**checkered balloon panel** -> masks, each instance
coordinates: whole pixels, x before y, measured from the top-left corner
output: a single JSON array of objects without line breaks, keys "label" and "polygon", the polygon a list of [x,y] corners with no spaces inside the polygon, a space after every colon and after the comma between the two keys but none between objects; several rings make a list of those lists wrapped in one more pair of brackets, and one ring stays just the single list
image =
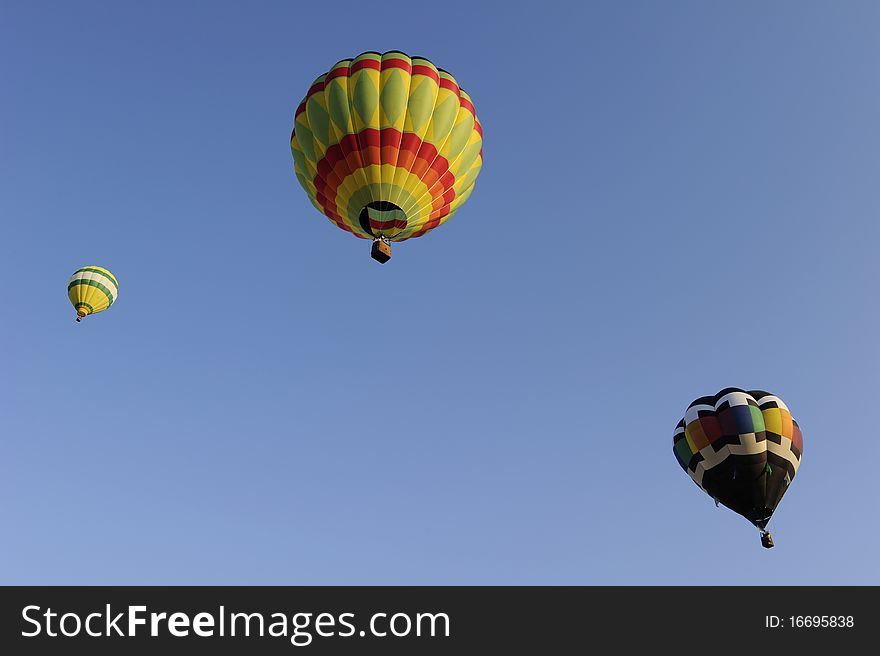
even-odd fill
[{"label": "checkered balloon panel", "polygon": [[778,397],[764,391],[727,388],[712,396],[702,397],[692,402],[673,433],[673,450],[678,463],[706,493],[763,529],[797,472],[803,448],[801,431],[784,402]]}]

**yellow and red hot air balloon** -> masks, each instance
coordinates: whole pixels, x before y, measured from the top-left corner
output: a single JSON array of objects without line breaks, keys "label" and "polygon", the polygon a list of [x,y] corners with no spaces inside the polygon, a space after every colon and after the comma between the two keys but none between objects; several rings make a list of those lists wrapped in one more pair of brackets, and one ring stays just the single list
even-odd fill
[{"label": "yellow and red hot air balloon", "polygon": [[118,282],[114,275],[107,269],[97,266],[85,266],[74,272],[68,283],[68,296],[71,303],[77,311],[76,321],[79,322],[86,316],[104,311],[112,305],[118,297]]},{"label": "yellow and red hot air balloon", "polygon": [[447,221],[469,197],[482,165],[482,128],[476,116],[473,103],[451,75],[422,57],[410,57],[398,50],[384,53],[366,52],[353,59],[342,60],[314,82],[296,111],[291,142],[295,174],[314,206],[338,226],[360,238],[373,240],[372,256],[380,262],[390,260],[390,242],[419,237]]}]

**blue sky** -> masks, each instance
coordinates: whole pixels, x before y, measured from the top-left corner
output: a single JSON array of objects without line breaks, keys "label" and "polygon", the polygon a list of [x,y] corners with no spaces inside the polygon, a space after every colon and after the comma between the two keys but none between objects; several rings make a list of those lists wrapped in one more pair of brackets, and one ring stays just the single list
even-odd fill
[{"label": "blue sky", "polygon": [[[5,284],[0,445],[0,583],[15,584],[880,584],[876,428],[880,183],[880,90],[876,83],[880,8],[871,2],[592,2],[497,6],[479,3],[345,3],[7,2],[0,6],[0,213]],[[452,73],[472,97],[484,129],[484,166],[471,199],[449,223],[427,236],[398,245],[389,265],[370,260],[368,244],[337,229],[311,206],[295,179],[288,141],[294,110],[315,77],[341,58],[392,48],[427,57]],[[771,390],[785,400],[804,431],[803,465],[771,524],[777,547],[764,551],[752,526],[702,493],[679,468],[671,451],[673,428],[693,399],[728,386]],[[120,299],[109,311],[77,324],[65,294],[68,276],[86,263],[107,266],[120,280]]]}]

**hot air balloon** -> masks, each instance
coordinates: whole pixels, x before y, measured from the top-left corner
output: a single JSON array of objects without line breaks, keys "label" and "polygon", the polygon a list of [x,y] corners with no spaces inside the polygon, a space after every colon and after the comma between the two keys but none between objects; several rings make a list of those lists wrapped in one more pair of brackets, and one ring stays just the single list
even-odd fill
[{"label": "hot air balloon", "polygon": [[746,518],[759,529],[763,546],[770,549],[774,544],[766,526],[797,472],[802,455],[802,435],[798,425],[781,399],[765,391],[747,391],[737,388],[725,388],[715,395],[698,398],[688,407],[684,418],[678,424],[673,435],[673,450],[678,463],[701,489],[720,503]]},{"label": "hot air balloon", "polygon": [[410,57],[397,50],[382,54],[371,52],[337,62],[328,72],[317,78],[296,110],[291,142],[296,177],[317,209],[339,227],[360,238],[373,240],[371,255],[382,264],[391,257],[391,243],[421,236],[447,221],[469,197],[482,165],[482,130],[470,98],[451,75],[422,57]]},{"label": "hot air balloon", "polygon": [[86,266],[76,270],[68,282],[68,296],[77,312],[76,322],[80,322],[85,316],[102,312],[111,306],[118,297],[118,283],[114,275],[106,269],[98,266]]}]

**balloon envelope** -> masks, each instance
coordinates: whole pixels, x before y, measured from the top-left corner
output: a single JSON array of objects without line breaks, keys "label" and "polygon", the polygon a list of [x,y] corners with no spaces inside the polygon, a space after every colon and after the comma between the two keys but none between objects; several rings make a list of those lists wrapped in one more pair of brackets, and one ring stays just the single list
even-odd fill
[{"label": "balloon envelope", "polygon": [[296,111],[291,143],[295,174],[314,206],[341,228],[361,238],[398,241],[421,236],[448,220],[469,196],[482,165],[482,129],[470,98],[451,75],[425,59],[394,51],[382,54],[371,52],[338,62],[326,73],[317,78]]},{"label": "balloon envelope", "polygon": [[68,296],[71,303],[77,311],[78,320],[90,314],[94,314],[104,311],[112,305],[118,297],[118,283],[114,275],[107,269],[94,265],[81,268],[74,272],[68,283]]},{"label": "balloon envelope", "polygon": [[692,402],[674,431],[673,450],[680,465],[703,490],[717,501],[743,516],[763,531],[798,470],[803,446],[800,428],[781,399],[765,391],[745,391],[738,388],[727,388],[712,396],[701,397]]}]

